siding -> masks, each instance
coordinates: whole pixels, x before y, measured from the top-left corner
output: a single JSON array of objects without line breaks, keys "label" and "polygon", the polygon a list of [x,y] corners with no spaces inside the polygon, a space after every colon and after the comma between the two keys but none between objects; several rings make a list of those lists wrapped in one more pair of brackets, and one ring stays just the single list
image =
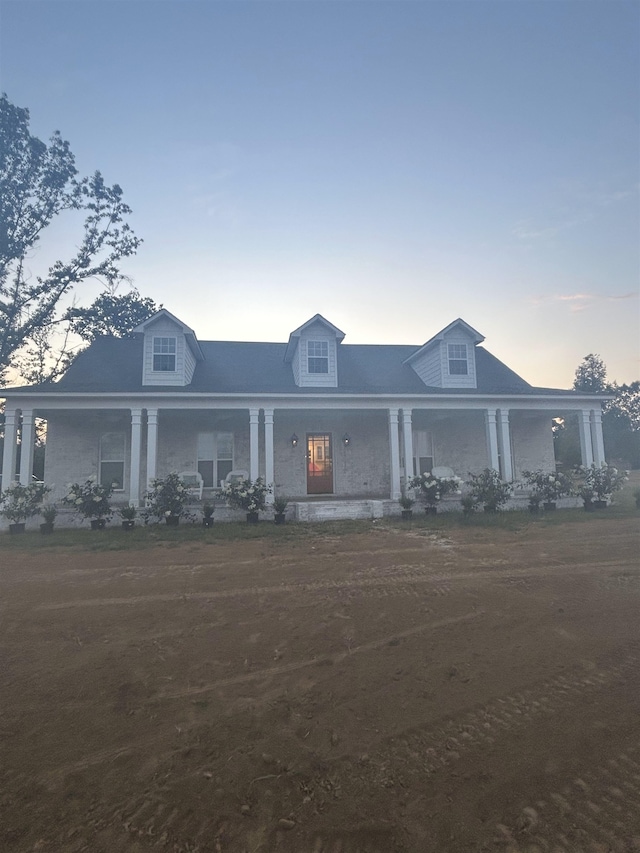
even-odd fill
[{"label": "siding", "polygon": [[[193,357],[188,349],[184,335],[176,325],[166,318],[162,318],[147,327],[144,340],[143,385],[178,386],[182,387],[190,382],[193,374],[194,361],[189,374],[187,365]],[[153,372],[153,337],[176,337],[176,370],[172,372]]]}]

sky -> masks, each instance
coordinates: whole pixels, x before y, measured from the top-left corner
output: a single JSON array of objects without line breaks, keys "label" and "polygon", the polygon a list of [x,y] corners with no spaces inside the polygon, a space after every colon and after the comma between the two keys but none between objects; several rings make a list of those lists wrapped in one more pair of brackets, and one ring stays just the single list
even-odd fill
[{"label": "sky", "polygon": [[[459,316],[486,337],[484,346],[533,385],[570,388],[576,367],[588,353],[599,353],[611,379],[623,384],[640,378],[639,350],[640,216],[640,3],[621,0],[416,0],[302,0],[274,2],[174,0],[0,0],[0,87],[14,104],[30,109],[32,134],[46,140],[57,129],[70,143],[82,175],[99,169],[108,183],[119,183],[133,212],[129,220],[144,245],[121,266],[142,295],[151,297],[193,328],[201,340],[287,340],[290,333],[318,312],[346,333],[345,343],[421,344]],[[72,223],[57,223],[32,259],[33,268],[75,241]],[[102,290],[96,282],[78,294],[87,304]]]}]

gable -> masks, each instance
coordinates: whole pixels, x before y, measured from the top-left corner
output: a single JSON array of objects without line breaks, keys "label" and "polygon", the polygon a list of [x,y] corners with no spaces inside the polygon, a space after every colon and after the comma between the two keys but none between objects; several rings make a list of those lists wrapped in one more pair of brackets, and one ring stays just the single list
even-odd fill
[{"label": "gable", "polygon": [[161,310],[138,326],[135,331],[143,336],[142,385],[173,386],[185,386],[191,383],[197,361],[203,357],[193,331],[165,309]]},{"label": "gable", "polygon": [[337,351],[338,345],[344,338],[345,334],[318,313],[307,322],[291,333],[284,357],[285,361],[291,364],[295,384],[300,387],[338,387],[338,360]]},{"label": "gable", "polygon": [[477,388],[477,374],[475,352],[475,347],[484,340],[484,337],[463,320],[459,318],[430,339],[406,360],[426,386],[452,389]]}]

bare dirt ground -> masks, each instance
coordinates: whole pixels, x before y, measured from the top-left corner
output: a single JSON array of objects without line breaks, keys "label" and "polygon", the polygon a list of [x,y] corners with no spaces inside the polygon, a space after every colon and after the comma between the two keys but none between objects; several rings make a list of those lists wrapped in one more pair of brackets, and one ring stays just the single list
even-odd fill
[{"label": "bare dirt ground", "polygon": [[422,523],[368,525],[365,532],[339,532],[332,525],[310,528],[308,534],[235,541],[209,540],[110,552],[49,548],[0,550],[0,812],[0,848],[4,853],[156,851],[215,853],[546,853],[629,853],[640,850],[640,579],[636,517],[534,522],[512,529],[473,525],[434,530]]}]

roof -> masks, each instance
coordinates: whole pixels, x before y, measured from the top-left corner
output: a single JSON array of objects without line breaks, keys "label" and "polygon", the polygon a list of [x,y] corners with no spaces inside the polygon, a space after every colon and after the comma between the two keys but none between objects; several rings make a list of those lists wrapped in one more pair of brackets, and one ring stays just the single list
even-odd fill
[{"label": "roof", "polygon": [[287,343],[199,341],[203,359],[196,364],[192,382],[186,386],[142,385],[143,337],[139,335],[132,338],[101,337],[79,355],[59,382],[7,390],[28,392],[67,393],[136,393],[141,395],[171,392],[225,394],[229,393],[317,395],[384,394],[436,395],[509,394],[571,394],[575,392],[533,387],[481,346],[475,347],[477,380],[477,388],[456,389],[425,386],[413,369],[405,362],[416,349],[414,345],[341,345],[337,352],[339,387],[299,387],[295,384],[291,367],[284,359]]}]

